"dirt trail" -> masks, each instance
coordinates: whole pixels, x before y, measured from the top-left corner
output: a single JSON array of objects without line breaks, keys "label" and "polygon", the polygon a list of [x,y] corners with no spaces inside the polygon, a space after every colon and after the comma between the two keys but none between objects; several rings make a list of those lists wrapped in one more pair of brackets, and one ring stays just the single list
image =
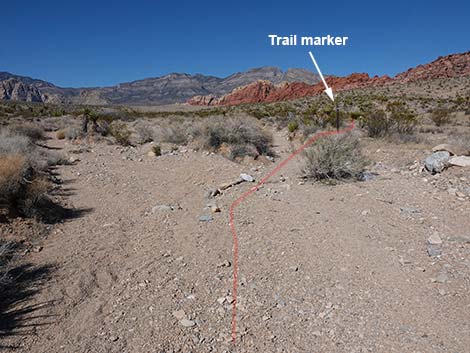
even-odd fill
[{"label": "dirt trail", "polygon": [[[78,155],[81,160],[74,165],[61,167],[59,171],[72,206],[92,210],[59,226],[46,241],[41,252],[32,254],[29,260],[36,264],[52,264],[56,269],[38,294],[18,306],[44,304],[22,321],[34,328],[31,334],[7,337],[2,344],[16,346],[15,352],[402,352],[465,352],[470,345],[470,275],[470,206],[436,189],[418,177],[394,172],[386,159],[377,169],[380,175],[373,181],[330,186],[298,182],[299,159],[294,160],[235,211],[239,238],[238,344],[235,350],[231,344],[232,239],[228,222],[228,208],[233,201],[253,184],[242,183],[227,190],[215,199],[223,212],[211,214],[206,196],[209,188],[237,178],[241,171],[260,179],[275,165],[244,166],[233,163],[220,156],[185,150],[155,158],[146,155],[148,146],[130,149],[99,144],[92,146],[92,151]],[[443,240],[441,258],[428,256],[426,239],[436,231]],[[278,135],[278,153],[284,157],[290,152],[284,136]],[[395,148],[389,152],[398,158],[410,158],[407,154]],[[213,215],[210,222],[199,222],[200,215]],[[64,151],[77,148],[66,143]]]}]

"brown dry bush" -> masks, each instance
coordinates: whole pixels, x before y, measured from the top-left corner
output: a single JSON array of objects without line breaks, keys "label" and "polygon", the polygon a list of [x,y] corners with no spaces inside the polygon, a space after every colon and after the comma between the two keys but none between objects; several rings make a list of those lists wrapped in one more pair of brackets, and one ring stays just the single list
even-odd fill
[{"label": "brown dry bush", "polygon": [[197,138],[201,139],[204,146],[209,149],[215,150],[219,149],[222,145],[227,145],[231,147],[236,147],[238,157],[253,154],[252,150],[258,155],[272,155],[270,147],[272,142],[272,137],[259,126],[257,122],[248,119],[234,118],[230,119],[215,119],[208,122],[196,133]]},{"label": "brown dry bush", "polygon": [[306,164],[303,170],[305,177],[317,180],[340,180],[352,178],[359,179],[362,174],[367,163],[360,150],[358,137],[353,134],[352,133],[330,136],[320,139],[311,147],[306,150],[305,154],[306,160]]}]

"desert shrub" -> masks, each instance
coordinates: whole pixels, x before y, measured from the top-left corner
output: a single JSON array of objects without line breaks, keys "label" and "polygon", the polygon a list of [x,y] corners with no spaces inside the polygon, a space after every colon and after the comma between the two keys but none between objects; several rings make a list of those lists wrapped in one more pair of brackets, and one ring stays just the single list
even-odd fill
[{"label": "desert shrub", "polygon": [[24,180],[28,166],[27,161],[25,157],[19,154],[2,154],[0,157],[0,206],[4,208],[10,209],[16,202],[22,189],[23,178]]},{"label": "desert shrub", "polygon": [[159,145],[153,145],[151,149],[152,151],[155,155],[156,156],[160,156],[162,155],[161,146]]},{"label": "desert shrub", "polygon": [[240,145],[237,144],[232,146],[231,145],[229,157],[231,160],[235,160],[239,158],[242,158],[246,156],[255,157],[257,157],[259,154],[256,149],[253,146],[244,144]]},{"label": "desert shrub", "polygon": [[451,119],[450,118],[450,113],[449,109],[440,107],[435,109],[431,112],[431,119],[434,123],[438,127],[449,123]]},{"label": "desert shrub", "polygon": [[68,128],[65,131],[65,137],[69,140],[75,140],[80,138],[83,137],[83,134],[81,129],[73,126]]},{"label": "desert shrub", "polygon": [[38,140],[41,140],[45,138],[44,133],[44,129],[34,124],[30,123],[25,123],[21,124],[15,124],[9,127],[10,131],[15,134],[20,135],[26,136],[26,137],[30,138],[30,140],[34,142]]},{"label": "desert shrub", "polygon": [[8,129],[4,129],[0,131],[0,154],[15,154],[24,155],[31,154],[35,147],[33,143],[31,142],[30,138],[24,135],[19,135],[13,132]]},{"label": "desert shrub", "polygon": [[56,135],[57,139],[61,140],[65,139],[66,135],[66,130],[62,129],[58,131],[57,131]]},{"label": "desert shrub", "polygon": [[231,118],[233,119],[216,120],[212,120],[203,127],[200,135],[204,140],[205,146],[210,149],[216,149],[220,148],[222,144],[226,144],[230,146],[239,145],[252,145],[260,155],[271,153],[270,148],[272,137],[262,130],[257,123],[247,119]]},{"label": "desert shrub", "polygon": [[311,147],[306,150],[305,154],[306,160],[306,164],[303,170],[306,177],[318,180],[340,180],[350,178],[359,178],[367,163],[360,150],[358,137],[349,133],[350,134],[335,135],[326,137],[319,140]]},{"label": "desert shrub", "polygon": [[152,127],[147,124],[141,123],[137,125],[136,125],[135,129],[137,133],[139,139],[139,143],[143,144],[146,143],[152,142],[154,138],[154,133],[155,133]]},{"label": "desert shrub", "polygon": [[161,142],[171,143],[181,145],[183,145],[187,143],[189,139],[189,130],[184,124],[180,123],[173,123],[172,126],[162,127],[158,127],[154,132],[154,140]]},{"label": "desert shrub", "polygon": [[37,215],[37,206],[41,201],[45,199],[49,186],[49,182],[44,176],[40,176],[30,165],[26,157],[21,155],[12,154],[10,155],[0,155],[0,208],[6,209],[8,214],[17,214],[29,217]]},{"label": "desert shrub", "polygon": [[131,133],[126,124],[117,122],[113,122],[110,126],[110,133],[115,139],[117,143],[121,145],[126,146],[130,145],[130,139]]},{"label": "desert shrub", "polygon": [[384,110],[377,110],[365,115],[363,123],[367,131],[369,137],[382,137],[388,134],[390,129],[390,124],[387,116]]},{"label": "desert shrub", "polygon": [[395,131],[400,134],[412,134],[417,124],[417,116],[410,110],[408,108],[405,103],[399,101],[390,102],[387,106],[387,109],[390,113],[390,121]]},{"label": "desert shrub", "polygon": [[299,127],[299,123],[297,121],[293,121],[288,124],[288,131],[291,133],[295,132]]}]

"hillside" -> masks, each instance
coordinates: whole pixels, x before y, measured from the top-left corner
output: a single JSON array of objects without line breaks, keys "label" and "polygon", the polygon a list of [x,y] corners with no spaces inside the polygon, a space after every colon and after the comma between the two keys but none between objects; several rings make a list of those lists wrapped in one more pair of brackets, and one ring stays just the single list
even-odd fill
[{"label": "hillside", "polygon": [[145,79],[124,83],[109,87],[87,88],[62,88],[48,82],[5,72],[0,73],[0,100],[10,100],[51,103],[102,104],[155,105],[181,103],[196,95],[225,95],[237,87],[246,85],[259,80],[268,80],[274,83],[287,82],[304,82],[310,84],[318,82],[318,76],[309,71],[302,69],[289,69],[285,72],[275,67],[263,67],[249,70],[245,72],[236,73],[225,78],[198,74],[192,75],[184,73],[173,73],[159,77]]},{"label": "hillside", "polygon": [[[345,77],[340,77],[330,76],[326,78],[327,83],[332,87],[334,91],[339,91],[360,88],[383,86],[391,84],[402,84],[410,82],[425,81],[446,78],[453,78],[457,77],[470,76],[470,52],[459,54],[454,54],[439,58],[430,63],[411,68],[405,72],[399,74],[392,78],[385,76],[380,77],[376,76],[372,77],[365,73],[354,73]],[[188,103],[194,105],[231,105],[266,102],[271,102],[295,99],[311,96],[322,93],[324,89],[323,83],[309,84],[295,82],[291,84],[277,84],[273,82],[261,81],[249,84],[243,87],[239,87],[228,94],[220,96],[196,96],[190,99]]]}]

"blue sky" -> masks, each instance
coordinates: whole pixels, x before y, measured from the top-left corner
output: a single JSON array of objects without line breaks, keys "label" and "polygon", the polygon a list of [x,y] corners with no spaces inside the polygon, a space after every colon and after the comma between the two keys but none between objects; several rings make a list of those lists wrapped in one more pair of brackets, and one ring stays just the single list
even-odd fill
[{"label": "blue sky", "polygon": [[176,72],[199,73],[221,76],[259,66],[302,67],[314,70],[305,47],[273,47],[269,46],[268,34],[330,35],[349,36],[349,45],[342,47],[317,47],[312,49],[324,74],[345,75],[354,72],[393,75],[415,65],[428,62],[442,55],[470,50],[470,1],[377,1],[244,1],[140,1],[88,1],[33,1],[24,1],[11,1],[1,4],[2,14],[0,24],[2,43],[0,47],[0,70],[43,79],[66,87],[103,86]]}]

